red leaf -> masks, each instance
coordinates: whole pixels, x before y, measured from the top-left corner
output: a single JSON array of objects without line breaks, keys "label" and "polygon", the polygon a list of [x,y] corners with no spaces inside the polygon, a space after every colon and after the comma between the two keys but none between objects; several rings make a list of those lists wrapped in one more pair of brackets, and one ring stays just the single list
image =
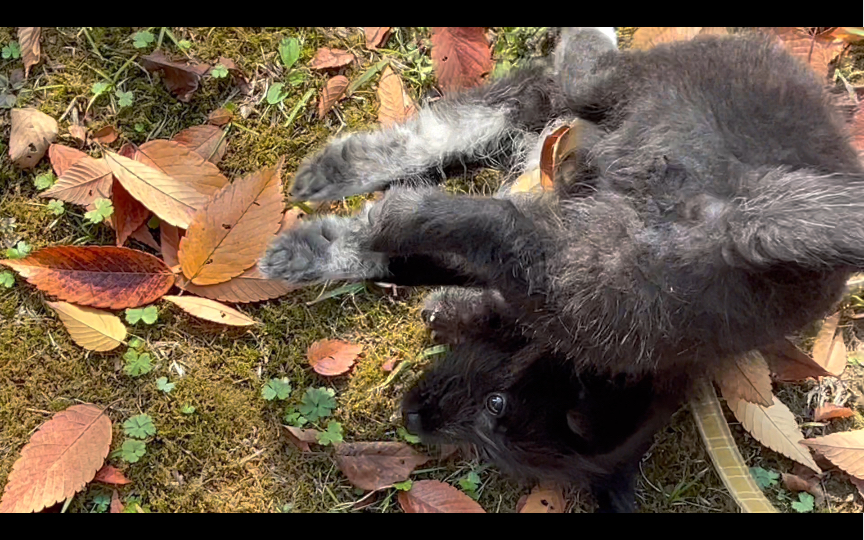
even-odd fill
[{"label": "red leaf", "polygon": [[64,175],[66,171],[80,159],[84,157],[90,157],[85,153],[77,149],[57,144],[52,144],[49,148],[49,157],[55,174],[58,178]]},{"label": "red leaf", "polygon": [[93,480],[104,484],[119,485],[125,485],[131,483],[131,481],[127,479],[119,469],[109,465],[105,465],[97,472]]},{"label": "red leaf", "polygon": [[131,234],[145,224],[150,214],[149,210],[130,195],[118,181],[114,178],[112,189],[112,202],[114,209],[114,213],[111,218],[116,232],[116,246],[122,247]]},{"label": "red leaf", "polygon": [[339,49],[323,48],[319,48],[315,56],[308,66],[312,69],[318,70],[339,68],[349,64],[355,60],[354,55],[347,51]]},{"label": "red leaf", "polygon": [[331,376],[340,375],[348,371],[353,365],[357,357],[362,352],[363,346],[336,340],[322,340],[314,343],[310,346],[307,352],[307,357],[314,371],[325,376]]},{"label": "red leaf", "polygon": [[438,79],[439,84],[445,92],[449,92],[479,85],[483,76],[491,71],[493,65],[490,48],[483,27],[432,27],[432,60]]},{"label": "red leaf", "polygon": [[486,513],[478,503],[461,491],[448,484],[435,480],[423,480],[414,482],[410,491],[400,491],[398,495],[398,501],[406,513]]},{"label": "red leaf", "polygon": [[340,469],[354,486],[367,490],[377,490],[408,479],[412,471],[418,466],[428,461],[428,457],[419,454],[406,444],[397,442],[370,442],[368,443],[349,443],[339,444],[336,448],[336,462]]},{"label": "red leaf", "polygon": [[188,64],[170,61],[160,50],[142,58],[144,68],[151,72],[159,71],[163,72],[163,80],[169,91],[180,101],[189,102],[193,93],[198,89],[201,77],[209,72],[211,66],[204,64]]}]

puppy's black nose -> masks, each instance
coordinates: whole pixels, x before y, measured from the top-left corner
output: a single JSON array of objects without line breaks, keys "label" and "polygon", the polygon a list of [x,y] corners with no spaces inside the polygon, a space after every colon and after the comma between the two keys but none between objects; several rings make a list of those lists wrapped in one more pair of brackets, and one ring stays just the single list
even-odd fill
[{"label": "puppy's black nose", "polygon": [[421,419],[420,414],[415,412],[409,411],[403,411],[403,423],[406,428],[410,433],[419,435],[422,431],[422,423]]}]

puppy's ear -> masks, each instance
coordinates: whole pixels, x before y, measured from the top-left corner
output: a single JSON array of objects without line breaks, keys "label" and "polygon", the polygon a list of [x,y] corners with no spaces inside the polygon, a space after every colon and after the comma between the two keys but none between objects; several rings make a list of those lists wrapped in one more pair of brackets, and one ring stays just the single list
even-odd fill
[{"label": "puppy's ear", "polygon": [[588,440],[592,440],[594,433],[594,427],[589,416],[578,410],[572,409],[566,412],[567,420],[567,424],[571,432],[583,439]]}]

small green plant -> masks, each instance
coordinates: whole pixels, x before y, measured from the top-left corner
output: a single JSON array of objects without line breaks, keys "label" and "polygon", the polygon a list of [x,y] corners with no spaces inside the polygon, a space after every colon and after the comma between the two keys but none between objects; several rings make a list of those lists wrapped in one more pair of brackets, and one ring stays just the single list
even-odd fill
[{"label": "small green plant", "polygon": [[125,311],[125,318],[128,323],[133,325],[141,321],[148,325],[154,324],[158,318],[158,311],[156,306],[152,305],[144,308],[127,308]]},{"label": "small green plant", "polygon": [[138,133],[143,133],[146,131],[147,127],[142,123],[135,123],[133,127],[134,130]]},{"label": "small green plant", "polygon": [[93,84],[91,90],[94,95],[94,98],[99,97],[111,88],[112,84],[109,82],[100,81]]},{"label": "small green plant", "polygon": [[750,472],[759,487],[764,490],[769,487],[776,485],[780,476],[777,472],[765,469],[761,467],[751,467]]},{"label": "small green plant", "polygon": [[287,92],[283,91],[284,85],[283,83],[274,83],[268,90],[266,97],[267,103],[271,105],[276,105],[282,102],[288,94]]},{"label": "small green plant", "polygon": [[52,200],[47,203],[47,208],[53,215],[57,216],[61,215],[65,213],[65,206],[63,200]]},{"label": "small green plant", "polygon": [[323,446],[340,443],[343,442],[343,430],[341,425],[339,422],[329,421],[326,430],[316,434],[316,438],[319,444]]},{"label": "small green plant", "polygon": [[24,258],[29,255],[32,250],[32,247],[24,241],[19,241],[14,248],[8,248],[6,251],[6,258],[11,259],[20,259]]},{"label": "small green plant", "polygon": [[408,491],[413,487],[413,482],[411,479],[401,482],[394,483],[393,486],[396,490],[401,491]]},{"label": "small green plant", "polygon": [[801,492],[798,496],[798,501],[793,501],[791,504],[792,508],[797,512],[801,513],[805,513],[810,512],[814,510],[814,503],[815,499],[812,494]]},{"label": "small green plant", "polygon": [[407,442],[411,444],[419,444],[421,439],[417,436],[409,433],[404,427],[400,426],[397,430],[397,434],[403,439]]},{"label": "small green plant", "polygon": [[111,496],[104,492],[99,492],[94,495],[92,501],[94,505],[91,512],[96,513],[103,513],[107,511],[110,505],[111,500]]},{"label": "small green plant", "polygon": [[119,457],[129,463],[137,463],[141,457],[145,455],[146,451],[146,443],[142,441],[131,439],[127,439],[123,443],[119,452]]},{"label": "small green plant", "polygon": [[85,213],[85,219],[94,224],[98,224],[112,216],[114,212],[113,204],[109,199],[99,198],[94,201],[95,209]]},{"label": "small green plant", "polygon": [[18,42],[12,40],[8,45],[4,46],[0,52],[3,59],[17,59],[21,58],[21,51]]},{"label": "small green plant", "polygon": [[11,288],[15,285],[15,280],[13,275],[9,270],[5,270],[0,273],[0,285],[3,285],[6,289]]},{"label": "small green plant", "polygon": [[181,409],[181,413],[187,415],[191,415],[195,413],[197,409],[193,406],[189,405],[183,405]]},{"label": "small green plant", "polygon": [[309,388],[303,396],[299,408],[299,412],[310,422],[316,422],[320,419],[332,415],[332,410],[336,408],[335,393],[334,389],[323,388]]},{"label": "small green plant", "polygon": [[129,342],[129,347],[135,349],[140,349],[144,344],[144,342],[140,339],[136,337],[133,337]]},{"label": "small green plant", "polygon": [[169,383],[167,377],[161,377],[156,380],[156,384],[157,390],[161,391],[167,394],[171,392],[175,387],[175,383]]},{"label": "small green plant", "polygon": [[302,71],[294,70],[288,75],[286,79],[290,85],[296,87],[302,84],[306,81],[308,77],[306,73]]},{"label": "small green plant", "polygon": [[127,436],[139,439],[143,439],[156,434],[156,429],[150,416],[146,414],[141,414],[132,417],[125,421],[123,425],[124,432]]},{"label": "small green plant", "polygon": [[134,96],[133,92],[129,91],[124,92],[118,89],[115,92],[115,96],[117,97],[120,108],[128,107],[132,105],[134,101]]},{"label": "small green plant", "polygon": [[56,181],[56,177],[51,171],[39,175],[34,178],[34,184],[37,189],[41,191],[49,188],[53,186]]},{"label": "small green plant", "polygon": [[472,470],[472,471],[458,481],[461,489],[474,500],[478,500],[479,496],[477,490],[482,483],[478,473]]},{"label": "small green plant", "polygon": [[278,49],[281,60],[286,71],[291,69],[299,58],[300,52],[300,44],[298,40],[292,37],[293,38],[284,38],[281,42]]},{"label": "small green plant", "polygon": [[303,416],[293,407],[287,407],[284,418],[285,423],[291,425],[291,426],[300,428],[307,424],[308,420]]},{"label": "small green plant", "polygon": [[124,502],[124,507],[122,513],[138,514],[143,513],[151,513],[150,506],[142,504],[140,497],[131,496],[127,498]]},{"label": "small green plant", "polygon": [[136,351],[131,349],[126,351],[123,357],[126,362],[123,369],[126,374],[132,377],[136,377],[148,373],[152,370],[151,359],[148,353],[139,353]]},{"label": "small green plant", "polygon": [[134,33],[132,37],[133,41],[133,45],[135,48],[142,49],[147,47],[155,41],[155,36],[149,31],[145,30]]},{"label": "small green plant", "polygon": [[229,72],[226,66],[220,63],[213,67],[210,73],[213,77],[219,79],[226,78]]},{"label": "small green plant", "polygon": [[192,46],[192,43],[188,40],[184,39],[180,39],[176,44],[183,52],[186,52],[190,50]]},{"label": "small green plant", "polygon": [[290,395],[292,388],[287,378],[283,378],[281,379],[270,379],[262,389],[262,396],[266,401],[280,400],[286,400]]}]

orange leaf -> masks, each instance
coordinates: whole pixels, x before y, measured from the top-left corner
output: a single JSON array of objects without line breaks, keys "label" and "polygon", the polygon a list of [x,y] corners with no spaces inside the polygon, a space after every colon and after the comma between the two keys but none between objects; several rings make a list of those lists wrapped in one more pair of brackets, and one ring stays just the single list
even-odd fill
[{"label": "orange leaf", "polygon": [[[179,184],[192,187],[199,193],[207,197],[211,197],[222,188],[229,183],[227,179],[215,165],[197,152],[195,148],[188,147],[178,141],[152,140],[138,147],[134,159],[165,174]],[[197,126],[205,128],[213,128],[222,131],[212,126]]]},{"label": "orange leaf", "polygon": [[[90,157],[85,154],[77,159],[74,164],[65,169],[64,173],[51,188],[41,193],[41,197],[60,199],[74,204],[87,205],[92,204],[97,198],[111,198],[112,172],[105,160],[97,160]],[[67,156],[71,157],[69,152],[65,150],[62,153],[61,161],[65,160]],[[58,148],[67,148],[53,145]]]},{"label": "orange leaf", "polygon": [[536,486],[525,499],[524,503],[518,511],[518,513],[540,513],[544,514],[551,513],[563,513],[565,509],[565,502],[561,488],[544,486]]},{"label": "orange leaf", "polygon": [[405,90],[402,79],[388,66],[383,69],[377,92],[380,103],[378,114],[378,121],[385,127],[402,122],[417,113],[417,106]]},{"label": "orange leaf", "polygon": [[181,235],[181,231],[177,227],[161,221],[160,226],[161,249],[164,261],[169,267],[173,267],[179,265],[179,260],[178,253]]},{"label": "orange leaf", "polygon": [[11,131],[9,141],[9,155],[14,165],[19,168],[26,169],[33,168],[42,158],[50,145],[57,136],[59,127],[56,120],[35,109],[29,108],[25,109],[12,109],[11,114]]},{"label": "orange leaf", "polygon": [[21,451],[21,456],[15,463],[9,475],[0,506],[0,513],[35,512],[67,499],[85,487],[94,477],[109,452],[111,441],[111,421],[100,408],[94,405],[85,404],[72,406],[54,415],[52,419],[43,424]]},{"label": "orange leaf", "polygon": [[381,365],[381,370],[388,373],[393,371],[394,367],[402,360],[396,357],[392,357],[387,360]]},{"label": "orange leaf", "polygon": [[182,102],[189,102],[193,93],[198,89],[201,77],[209,72],[210,66],[203,64],[188,64],[170,61],[160,50],[142,58],[144,68],[151,72],[156,71],[162,71],[164,83],[170,92]]},{"label": "orange leaf", "polygon": [[398,495],[398,501],[406,513],[486,513],[478,503],[461,491],[448,484],[435,480],[415,481],[409,491],[400,491]]},{"label": "orange leaf", "polygon": [[83,305],[113,309],[132,308],[152,303],[166,293],[174,283],[174,276],[166,265],[159,259],[147,253],[125,248],[88,246],[84,247],[58,246],[40,249],[24,259],[0,261],[3,264],[15,270],[40,290],[66,301]]},{"label": "orange leaf", "polygon": [[428,457],[419,454],[406,444],[398,442],[370,442],[366,443],[347,443],[339,444],[336,448],[336,464],[354,486],[366,490],[377,490],[390,486],[395,483],[407,480],[412,471],[418,466],[428,461]]},{"label": "orange leaf", "polygon": [[308,66],[312,69],[318,70],[339,68],[347,65],[354,61],[355,58],[353,54],[347,51],[339,49],[323,48],[319,48],[315,56]]},{"label": "orange leaf", "polygon": [[111,217],[116,233],[116,243],[117,247],[122,247],[131,234],[145,224],[150,214],[149,210],[131,196],[115,178],[112,188],[112,200],[114,209],[114,213]]},{"label": "orange leaf", "polygon": [[856,431],[835,433],[822,437],[802,440],[802,443],[817,451],[835,465],[856,478],[864,479],[864,430],[856,430]]},{"label": "orange leaf", "polygon": [[107,125],[92,134],[92,139],[102,144],[110,144],[117,140],[119,134],[115,128],[111,125]]},{"label": "orange leaf", "polygon": [[489,45],[483,27],[432,27],[432,62],[441,88],[446,92],[473,87],[479,85],[483,76],[491,71],[493,66]]},{"label": "orange leaf", "polygon": [[307,351],[307,357],[311,366],[315,372],[325,376],[331,376],[340,375],[348,371],[353,365],[357,357],[362,352],[363,346],[336,340],[320,340],[312,344]]},{"label": "orange leaf", "polygon": [[830,32],[816,34],[816,28],[798,27],[779,27],[770,29],[771,33],[778,38],[789,52],[807,64],[823,79],[829,75],[829,66],[845,49],[847,44],[840,40],[835,40]]},{"label": "orange leaf", "polygon": [[117,485],[126,485],[131,483],[119,469],[109,465],[105,465],[97,472],[93,480],[104,484]]},{"label": "orange leaf", "polygon": [[376,49],[385,43],[390,33],[391,27],[364,27],[364,31],[365,35],[367,48],[372,50]]},{"label": "orange leaf", "polygon": [[827,404],[821,407],[817,407],[814,412],[814,420],[818,422],[840,418],[848,418],[854,416],[855,412],[848,408],[831,404]]},{"label": "orange leaf", "polygon": [[252,266],[260,259],[279,227],[283,209],[280,162],[275,168],[267,168],[236,181],[222,189],[195,216],[181,241],[178,255],[184,275],[195,285],[208,285],[221,283],[241,274]]},{"label": "orange leaf", "polygon": [[330,79],[323,90],[320,100],[318,109],[319,117],[323,117],[332,107],[345,93],[349,84],[349,80],[344,75],[337,75]]},{"label": "orange leaf", "polygon": [[17,27],[17,35],[23,62],[25,67],[25,76],[29,75],[29,71],[32,66],[37,64],[40,60],[41,54],[40,37],[41,39],[41,27]]},{"label": "orange leaf", "polygon": [[63,176],[68,169],[70,167],[83,157],[89,157],[87,154],[81,151],[67,146],[55,144],[51,144],[48,151],[50,160],[55,174],[58,178]]},{"label": "orange leaf", "polygon": [[199,126],[194,126],[183,130],[174,136],[172,140],[190,149],[204,159],[215,165],[221,160],[227,149],[227,140],[225,130],[220,128],[215,125],[203,125]]},{"label": "orange leaf", "polygon": [[280,297],[297,288],[281,280],[273,280],[265,278],[255,266],[254,266],[240,275],[222,283],[211,285],[200,286],[181,281],[178,285],[183,289],[198,296],[218,300],[236,303],[243,303],[256,302]]},{"label": "orange leaf", "polygon": [[795,382],[802,381],[810,377],[830,376],[831,374],[819,365],[809,356],[801,351],[785,338],[784,340],[763,348],[760,351],[768,363],[774,379],[780,382]]},{"label": "orange leaf", "polygon": [[110,505],[110,514],[118,514],[123,512],[124,507],[119,498],[118,490],[114,489],[112,495],[112,499]]},{"label": "orange leaf", "polygon": [[254,320],[242,313],[229,307],[212,300],[203,298],[188,296],[164,296],[163,299],[173,303],[191,315],[216,323],[234,326],[250,326],[256,324]]}]

